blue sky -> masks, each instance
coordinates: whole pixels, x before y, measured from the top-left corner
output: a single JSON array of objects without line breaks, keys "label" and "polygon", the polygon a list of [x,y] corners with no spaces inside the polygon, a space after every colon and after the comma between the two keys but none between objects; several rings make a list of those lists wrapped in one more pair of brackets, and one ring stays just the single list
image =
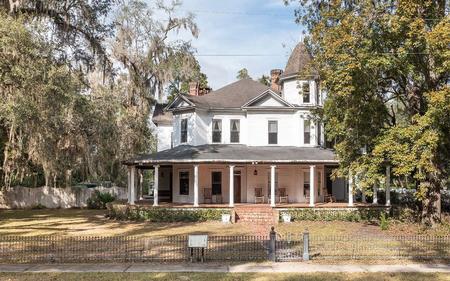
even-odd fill
[{"label": "blue sky", "polygon": [[[293,6],[285,6],[281,0],[185,0],[180,12],[192,11],[196,16],[196,21],[200,30],[198,39],[192,39],[192,44],[197,51],[198,57],[202,70],[208,77],[209,84],[213,89],[217,89],[236,80],[236,75],[238,70],[245,67],[254,79],[264,74],[268,75],[271,69],[278,68],[284,69],[286,62],[291,51],[300,40],[302,27],[295,23]],[[264,56],[205,56],[203,55],[224,55],[266,55]]]}]

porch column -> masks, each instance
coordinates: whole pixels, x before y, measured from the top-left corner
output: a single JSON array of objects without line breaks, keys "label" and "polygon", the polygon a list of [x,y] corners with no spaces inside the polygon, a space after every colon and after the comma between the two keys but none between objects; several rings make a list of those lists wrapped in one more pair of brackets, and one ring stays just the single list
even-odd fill
[{"label": "porch column", "polygon": [[234,207],[234,167],[236,166],[230,165],[229,168],[229,174],[230,172],[229,179],[229,207]]},{"label": "porch column", "polygon": [[136,170],[135,166],[132,166],[130,170],[131,175],[130,179],[129,194],[129,201],[128,201],[130,205],[134,205],[135,203],[135,180]]},{"label": "porch column", "polygon": [[374,184],[373,189],[373,204],[378,204],[377,192],[378,186],[377,188],[377,184]]},{"label": "porch column", "polygon": [[271,200],[270,205],[271,207],[275,207],[275,178],[276,174],[275,173],[276,165],[271,165],[271,178],[270,176],[271,184]]},{"label": "porch column", "polygon": [[354,206],[353,201],[353,177],[351,172],[350,170],[349,174],[348,195],[348,205],[349,207],[353,207]]},{"label": "porch column", "polygon": [[159,165],[154,165],[154,184],[153,193],[153,197],[154,203],[153,201],[153,206],[158,206],[158,198],[159,180]]},{"label": "porch column", "polygon": [[194,165],[194,207],[198,207],[199,205],[199,193],[198,180],[199,182],[198,173],[198,169],[199,165]]},{"label": "porch column", "polygon": [[391,205],[390,198],[390,184],[391,168],[389,164],[387,167],[386,165],[386,181],[385,185],[386,197],[386,206],[390,206]]},{"label": "porch column", "polygon": [[315,205],[315,181],[316,167],[315,165],[311,165],[310,168],[310,200],[309,205],[310,207],[314,207]]},{"label": "porch column", "polygon": [[139,170],[139,200],[143,200],[143,184],[144,178],[143,180],[144,170],[140,169]]},{"label": "porch column", "polygon": [[130,203],[131,197],[131,170],[131,166],[128,166],[127,169],[127,199],[128,203]]}]

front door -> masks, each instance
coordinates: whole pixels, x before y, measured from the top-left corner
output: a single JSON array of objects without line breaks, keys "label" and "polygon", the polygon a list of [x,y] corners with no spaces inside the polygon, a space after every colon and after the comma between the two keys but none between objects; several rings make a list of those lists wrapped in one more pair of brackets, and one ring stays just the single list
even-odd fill
[{"label": "front door", "polygon": [[241,176],[240,171],[239,171],[234,174],[234,202],[237,203],[241,203]]}]

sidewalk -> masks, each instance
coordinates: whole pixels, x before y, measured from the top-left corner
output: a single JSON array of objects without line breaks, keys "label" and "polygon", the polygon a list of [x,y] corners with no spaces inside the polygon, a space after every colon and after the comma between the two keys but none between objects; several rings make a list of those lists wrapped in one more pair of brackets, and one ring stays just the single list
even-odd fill
[{"label": "sidewalk", "polygon": [[223,272],[233,272],[237,273],[248,272],[306,273],[319,272],[355,272],[384,272],[388,273],[395,272],[411,272],[430,273],[441,272],[450,274],[450,264],[418,264],[390,265],[360,265],[356,264],[346,265],[335,265],[313,264],[294,262],[287,262],[285,263],[248,263],[236,265],[210,264],[212,263],[200,264],[192,264],[188,263],[178,264],[160,264],[156,263],[140,264],[44,264],[23,265],[13,264],[0,264],[0,272],[104,272]]}]

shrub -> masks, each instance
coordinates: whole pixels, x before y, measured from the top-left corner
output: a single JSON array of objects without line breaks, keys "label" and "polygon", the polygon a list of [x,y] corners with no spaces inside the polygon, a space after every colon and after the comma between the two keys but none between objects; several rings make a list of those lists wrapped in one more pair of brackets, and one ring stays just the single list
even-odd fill
[{"label": "shrub", "polygon": [[299,221],[303,220],[316,221],[368,221],[378,219],[383,209],[360,209],[356,210],[350,209],[337,209],[333,210],[319,209],[288,209],[280,212],[280,221],[283,214],[290,214],[293,221]]},{"label": "shrub", "polygon": [[121,220],[140,220],[152,222],[192,222],[213,221],[217,221],[221,220],[223,214],[231,214],[230,209],[201,209],[161,208],[144,207],[134,206],[133,207],[120,204],[108,204],[109,217]]},{"label": "shrub", "polygon": [[387,214],[383,212],[380,217],[380,226],[381,230],[388,230],[389,226],[389,218],[385,215]]},{"label": "shrub", "polygon": [[87,200],[87,205],[89,209],[106,209],[106,204],[112,202],[116,199],[115,196],[107,192],[101,192],[97,190],[95,190],[93,195]]},{"label": "shrub", "polygon": [[44,209],[48,208],[44,205],[40,203],[37,204],[31,207],[31,209],[35,210],[36,209]]}]

